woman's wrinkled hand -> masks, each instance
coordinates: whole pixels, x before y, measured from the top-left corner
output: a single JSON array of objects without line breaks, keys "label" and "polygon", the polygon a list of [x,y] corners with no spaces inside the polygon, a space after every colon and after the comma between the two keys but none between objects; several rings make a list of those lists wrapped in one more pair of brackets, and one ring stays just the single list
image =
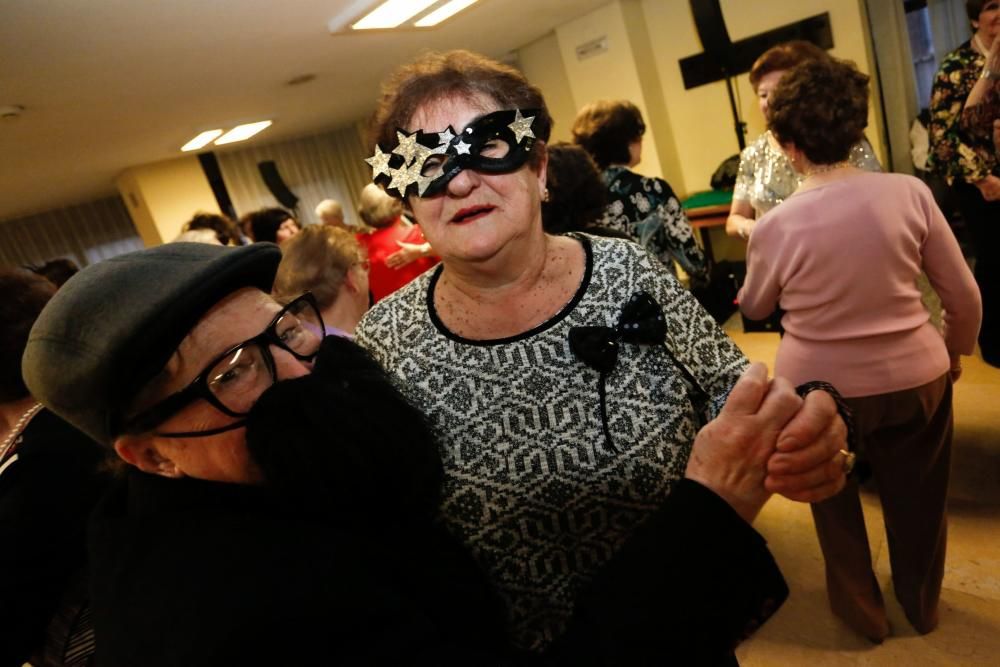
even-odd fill
[{"label": "woman's wrinkled hand", "polygon": [[[780,436],[801,411],[804,403],[787,380],[779,378],[769,382],[766,365],[756,362],[747,369],[733,388],[720,414],[700,431],[696,437],[686,471],[687,477],[707,487],[729,503],[747,521],[751,523],[772,492],[765,485],[770,461]],[[808,429],[811,421],[807,422],[801,429]]]},{"label": "woman's wrinkled hand", "polygon": [[847,428],[832,397],[824,391],[816,390],[807,395],[801,408],[782,430],[777,439],[775,452],[768,461],[765,487],[768,491],[780,494],[792,500],[804,502],[818,502],[833,496],[841,490],[846,482],[845,461],[846,456],[843,452],[847,450]]}]

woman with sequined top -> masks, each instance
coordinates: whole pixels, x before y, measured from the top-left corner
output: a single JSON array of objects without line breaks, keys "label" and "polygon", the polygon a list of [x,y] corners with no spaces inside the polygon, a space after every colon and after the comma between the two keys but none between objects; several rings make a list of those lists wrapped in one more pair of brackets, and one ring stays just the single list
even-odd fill
[{"label": "woman with sequined top", "polygon": [[602,101],[587,104],[577,115],[572,130],[574,143],[584,148],[596,162],[608,191],[608,202],[599,225],[624,233],[651,251],[673,274],[675,259],[696,284],[708,281],[708,264],[678,199],[669,184],[664,179],[645,177],[631,171],[641,160],[643,138],[645,127],[640,111],[633,103],[624,100]]},{"label": "woman with sequined top", "polygon": [[[742,152],[730,213],[726,226],[727,235],[748,239],[758,219],[793,193],[802,180],[792,167],[769,129]],[[806,41],[791,41],[768,49],[755,62],[750,71],[750,82],[757,96],[762,116],[767,117],[769,95],[787,71],[802,62],[830,57],[822,49]],[[863,137],[852,149],[848,159],[858,167],[868,171],[882,171],[870,143]]]},{"label": "woman with sequined top", "polygon": [[1000,161],[991,137],[979,135],[962,128],[963,108],[980,78],[989,79],[1000,76],[987,62],[987,53],[1000,32],[1000,0],[967,0],[966,8],[974,33],[972,38],[944,57],[933,85],[930,104],[931,121],[929,127],[930,149],[928,169],[944,177],[951,186],[959,208],[970,232],[976,258],[975,277],[983,298],[983,322],[978,339],[982,356],[987,363],[1000,368],[1000,263],[995,255],[1000,243]]},{"label": "woman with sequined top", "polygon": [[[801,499],[829,496],[844,484],[845,430],[826,391],[816,391],[776,412],[772,406],[793,390],[782,380],[768,386],[763,365],[748,366],[746,359],[657,258],[630,241],[577,234],[552,237],[542,227],[550,117],[541,93],[515,69],[465,51],[427,55],[397,71],[385,85],[373,122],[372,180],[406,202],[442,263],[374,306],[359,324],[356,340],[380,362],[429,421],[441,450],[445,478],[440,509],[441,521],[466,544],[506,604],[506,633],[518,647],[541,652],[564,632],[577,602],[603,569],[644,530],[654,530],[658,548],[643,552],[648,567],[631,568],[629,584],[602,591],[629,609],[608,628],[608,640],[593,664],[659,664],[666,655],[684,656],[684,664],[716,664],[781,602],[781,585],[748,524],[770,491]],[[715,510],[736,511],[746,536],[721,525]],[[680,521],[662,519],[666,510],[675,518],[698,516],[704,535],[693,535]],[[757,387],[748,403],[742,388],[748,381]],[[709,548],[702,538],[719,530]]]}]

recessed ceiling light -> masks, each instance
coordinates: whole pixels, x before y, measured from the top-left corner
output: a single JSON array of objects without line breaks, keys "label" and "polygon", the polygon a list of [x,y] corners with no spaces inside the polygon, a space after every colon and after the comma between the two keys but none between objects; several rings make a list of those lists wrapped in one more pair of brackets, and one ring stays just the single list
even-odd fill
[{"label": "recessed ceiling light", "polygon": [[442,22],[476,2],[478,0],[453,0],[440,7],[413,24],[417,27],[430,27]]},{"label": "recessed ceiling light", "polygon": [[417,15],[438,0],[388,0],[351,26],[354,30],[377,29],[384,29],[397,27],[411,17]]},{"label": "recessed ceiling light", "polygon": [[215,145],[221,145],[241,141],[249,138],[273,124],[271,120],[266,120],[258,122],[240,125],[232,129],[215,141]]},{"label": "recessed ceiling light", "polygon": [[181,150],[185,152],[190,151],[197,150],[203,147],[224,133],[222,129],[214,129],[203,132],[182,146]]}]

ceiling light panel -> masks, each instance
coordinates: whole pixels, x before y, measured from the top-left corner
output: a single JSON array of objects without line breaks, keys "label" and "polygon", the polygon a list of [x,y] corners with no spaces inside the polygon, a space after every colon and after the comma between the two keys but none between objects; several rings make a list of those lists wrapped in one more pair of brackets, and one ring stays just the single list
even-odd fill
[{"label": "ceiling light panel", "polygon": [[199,134],[181,147],[182,151],[186,152],[200,149],[214,140],[224,133],[222,129],[213,129]]},{"label": "ceiling light panel", "polygon": [[354,30],[381,29],[395,28],[410,18],[418,14],[439,0],[388,0],[351,26]]},{"label": "ceiling light panel", "polygon": [[413,24],[417,27],[430,27],[442,22],[478,1],[476,0],[451,0]]},{"label": "ceiling light panel", "polygon": [[226,133],[215,141],[216,146],[245,140],[251,137],[270,126],[272,123],[271,119],[258,122],[240,125]]}]

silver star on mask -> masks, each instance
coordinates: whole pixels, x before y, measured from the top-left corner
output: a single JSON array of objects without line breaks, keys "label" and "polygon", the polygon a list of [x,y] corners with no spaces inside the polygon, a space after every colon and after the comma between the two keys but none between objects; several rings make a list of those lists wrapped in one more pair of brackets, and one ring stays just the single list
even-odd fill
[{"label": "silver star on mask", "polygon": [[390,169],[389,173],[391,180],[385,189],[396,189],[401,197],[405,197],[405,192],[409,185],[414,182],[414,175],[411,168],[404,168],[397,169]]},{"label": "silver star on mask", "polygon": [[375,148],[375,154],[371,157],[364,160],[371,166],[373,171],[372,178],[374,181],[381,174],[389,175],[389,163],[391,155],[382,152],[377,144]]},{"label": "silver star on mask", "polygon": [[469,154],[471,146],[463,141],[459,141],[455,146],[456,154]]},{"label": "silver star on mask", "polygon": [[507,126],[514,134],[518,144],[525,136],[533,138],[535,137],[531,129],[531,124],[535,117],[533,116],[525,118],[521,114],[518,108],[515,112],[515,120]]},{"label": "silver star on mask", "polygon": [[450,144],[451,140],[456,136],[452,131],[451,127],[442,132],[437,133],[439,138],[440,145],[446,145]]},{"label": "silver star on mask", "polygon": [[414,156],[417,151],[416,132],[408,136],[397,130],[398,145],[394,148],[392,152],[401,156],[404,158],[405,163],[409,163],[413,160]]}]

